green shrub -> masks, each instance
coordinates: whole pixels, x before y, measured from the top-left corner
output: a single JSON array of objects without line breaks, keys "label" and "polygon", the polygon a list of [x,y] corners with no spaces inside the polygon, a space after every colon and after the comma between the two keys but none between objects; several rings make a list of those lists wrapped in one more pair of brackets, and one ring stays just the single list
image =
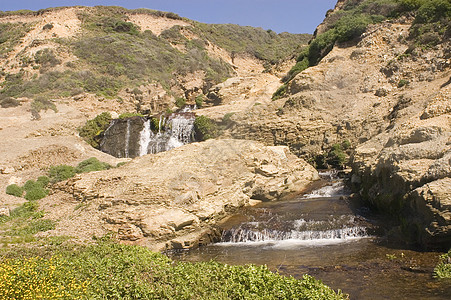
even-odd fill
[{"label": "green shrub", "polygon": [[30,201],[42,199],[48,195],[49,191],[41,187],[34,187],[27,191],[24,198]]},{"label": "green shrub", "polygon": [[[65,291],[65,298],[100,299],[332,299],[347,299],[341,292],[335,292],[311,276],[305,275],[300,279],[282,276],[271,272],[264,266],[247,265],[243,266],[232,266],[215,262],[190,263],[184,262],[175,263],[162,254],[152,252],[144,247],[115,244],[101,241],[98,245],[93,245],[62,252],[49,258],[19,258],[11,260],[0,259],[0,278],[5,278],[0,284],[0,292],[18,291],[19,296],[28,290],[22,287],[26,284],[33,291]],[[41,294],[45,298],[51,294]]]},{"label": "green shrub", "polygon": [[57,108],[55,104],[51,101],[41,96],[38,96],[31,104],[31,112],[34,118],[36,119],[40,119],[40,114],[39,114],[42,110],[46,111],[49,109],[54,110],[52,111],[57,112]]},{"label": "green shrub", "polygon": [[272,100],[276,100],[284,97],[287,91],[287,86],[288,85],[284,84],[283,85],[279,87],[273,95],[272,98]]},{"label": "green shrub", "polygon": [[97,159],[98,158],[93,157],[79,163],[75,169],[76,174],[77,173],[85,173],[94,171],[98,171],[110,169],[112,166],[107,163],[101,162]]},{"label": "green shrub", "polygon": [[133,112],[128,112],[120,114],[118,118],[121,119],[125,119],[133,117],[143,117],[145,116],[139,113]]},{"label": "green shrub", "polygon": [[34,59],[36,63],[41,65],[41,70],[39,71],[44,72],[51,68],[56,66],[57,65],[61,64],[61,62],[55,55],[52,49],[46,48],[36,52],[35,57]]},{"label": "green shrub", "polygon": [[201,108],[203,105],[205,96],[203,94],[199,94],[201,95],[196,96],[195,101],[196,106],[199,108]]},{"label": "green shrub", "polygon": [[177,107],[181,108],[185,106],[186,104],[186,99],[184,98],[178,97],[180,98],[177,98],[175,103]]},{"label": "green shrub", "polygon": [[20,105],[20,101],[17,100],[11,97],[5,97],[0,99],[0,105],[3,109],[4,108],[16,107]]},{"label": "green shrub", "polygon": [[122,166],[127,164],[127,162],[119,162],[118,164],[117,162],[116,168],[118,168]]},{"label": "green shrub", "polygon": [[408,80],[402,79],[398,82],[398,88],[400,88],[409,84],[410,82]]},{"label": "green shrub", "polygon": [[203,141],[208,139],[218,137],[219,133],[218,127],[214,121],[209,118],[205,116],[201,115],[202,116],[197,116],[194,122],[194,127],[196,140],[201,141]]},{"label": "green shrub", "polygon": [[347,157],[345,153],[344,153],[340,144],[334,144],[329,151],[326,158],[326,162],[333,167],[338,168],[342,168],[346,162]]},{"label": "green shrub", "polygon": [[282,78],[282,82],[286,82],[284,83],[291,81],[295,76],[309,67],[309,62],[307,57],[303,57],[301,61],[298,61],[294,67],[290,70],[284,78]]},{"label": "green shrub", "polygon": [[66,165],[59,165],[57,166],[52,166],[49,171],[49,176],[51,184],[52,183],[54,183],[66,180],[76,175],[75,169],[74,167]]},{"label": "green shrub", "polygon": [[12,209],[11,216],[13,218],[24,218],[26,219],[34,216],[36,213],[39,206],[37,202],[38,201],[28,201],[13,210]]},{"label": "green shrub", "polygon": [[416,15],[415,20],[416,23],[431,23],[439,21],[443,19],[450,18],[451,16],[451,4],[449,0],[432,0],[428,1],[424,1],[422,5],[419,8]]},{"label": "green shrub", "polygon": [[42,176],[38,177],[38,178],[36,182],[42,186],[43,187],[47,187],[50,182],[50,181],[49,177],[45,176]]},{"label": "green shrub", "polygon": [[342,149],[345,150],[349,150],[347,149],[351,148],[351,142],[348,140],[344,140],[341,144]]},{"label": "green shrub", "polygon": [[25,35],[32,27],[31,23],[14,22],[12,23],[0,23],[0,58],[6,58],[6,54],[14,49],[14,48],[21,40]]},{"label": "green shrub", "polygon": [[225,114],[224,113],[223,119],[222,117],[221,123],[225,125],[229,124],[231,121],[231,117],[236,113],[232,112],[230,112]]},{"label": "green shrub", "polygon": [[99,139],[101,134],[106,130],[110,123],[112,119],[110,112],[104,112],[92,119],[93,120],[88,120],[84,126],[79,129],[79,135],[88,143],[95,148],[99,148]]},{"label": "green shrub", "polygon": [[451,278],[451,250],[449,250],[448,253],[441,255],[439,264],[435,267],[434,272],[434,277],[443,279],[447,278]]},{"label": "green shrub", "polygon": [[22,197],[23,193],[24,193],[24,189],[16,184],[10,184],[12,185],[8,185],[6,189],[6,194],[11,195],[18,197]]}]

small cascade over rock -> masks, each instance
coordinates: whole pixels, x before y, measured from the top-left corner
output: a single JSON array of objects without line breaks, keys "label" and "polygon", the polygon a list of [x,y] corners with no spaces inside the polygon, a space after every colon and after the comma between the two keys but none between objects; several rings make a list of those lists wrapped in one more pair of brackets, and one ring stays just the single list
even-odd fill
[{"label": "small cascade over rock", "polygon": [[140,155],[153,154],[169,150],[190,143],[194,141],[194,123],[195,117],[194,113],[188,112],[181,112],[177,113],[173,113],[167,118],[161,114],[158,124],[158,132],[155,133],[150,130],[151,123],[146,121],[140,135],[145,137],[140,140],[140,149],[142,149]]},{"label": "small cascade over rock", "polygon": [[195,141],[194,134],[194,128],[195,114],[190,111],[194,108],[184,108],[178,112],[167,115],[163,114],[157,117],[153,117],[149,118],[136,116],[125,119],[116,119],[111,122],[110,125],[104,133],[104,136],[100,144],[100,150],[116,157],[131,157],[131,158],[148,154],[153,154],[169,150]]}]

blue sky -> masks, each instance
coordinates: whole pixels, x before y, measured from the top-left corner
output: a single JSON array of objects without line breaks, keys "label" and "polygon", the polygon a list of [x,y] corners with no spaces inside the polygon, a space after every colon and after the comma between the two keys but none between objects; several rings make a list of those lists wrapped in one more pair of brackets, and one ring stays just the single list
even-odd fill
[{"label": "blue sky", "polygon": [[313,33],[317,25],[323,20],[327,10],[334,7],[338,0],[130,0],[126,1],[112,0],[10,0],[0,0],[0,11],[7,11],[23,9],[37,10],[50,7],[80,5],[86,6],[105,5],[115,5],[130,8],[146,8],[174,12],[183,17],[206,23],[230,23],[271,29],[279,33],[285,31],[293,33]]}]

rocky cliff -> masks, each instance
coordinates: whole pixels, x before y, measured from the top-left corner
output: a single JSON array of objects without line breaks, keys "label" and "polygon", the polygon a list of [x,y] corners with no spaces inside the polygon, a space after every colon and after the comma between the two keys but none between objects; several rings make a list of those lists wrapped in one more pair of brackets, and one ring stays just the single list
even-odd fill
[{"label": "rocky cliff", "polygon": [[[351,163],[353,169],[353,182],[362,199],[378,211],[386,213],[400,225],[406,239],[428,246],[450,247],[451,239],[451,223],[449,207],[450,145],[450,85],[451,47],[447,33],[450,16],[436,19],[444,27],[440,34],[434,31],[427,33],[436,40],[431,44],[415,30],[424,25],[419,20],[421,9],[405,14],[401,13],[382,22],[366,25],[362,33],[343,41],[336,39],[328,53],[318,63],[301,72],[286,83],[281,97],[264,106],[250,107],[245,111],[232,116],[228,133],[233,137],[259,140],[269,145],[287,145],[296,154],[308,158],[324,153],[334,144],[349,140],[356,150]],[[339,1],[334,11],[329,12],[326,19],[317,31],[317,37],[311,44],[310,49],[331,35],[338,31],[340,17],[353,13],[349,19],[371,17],[368,7],[372,7],[371,14],[383,13],[383,9],[393,12],[400,8],[396,1],[377,6],[371,1]]]}]

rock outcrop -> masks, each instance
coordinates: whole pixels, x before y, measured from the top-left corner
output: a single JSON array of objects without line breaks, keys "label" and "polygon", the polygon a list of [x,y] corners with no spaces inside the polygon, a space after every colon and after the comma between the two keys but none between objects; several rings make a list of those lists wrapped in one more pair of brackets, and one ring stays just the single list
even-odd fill
[{"label": "rock outcrop", "polygon": [[443,88],[439,94],[432,98],[426,108],[409,117],[392,128],[357,147],[353,160],[354,176],[354,182],[359,183],[360,193],[370,204],[379,210],[393,215],[396,220],[401,221],[401,230],[408,239],[429,247],[451,247],[451,213],[450,209],[451,173],[451,116],[447,108],[451,100],[448,88]]},{"label": "rock outcrop", "polygon": [[[305,69],[286,85],[286,97],[262,106],[252,107],[231,117],[232,126],[227,130],[231,137],[257,140],[269,145],[287,145],[293,153],[306,159],[327,151],[333,144],[349,140],[356,149],[353,162],[354,182],[362,197],[375,208],[388,213],[403,225],[403,231],[414,241],[426,246],[449,247],[451,239],[448,199],[450,168],[450,87],[451,46],[448,40],[431,48],[411,47],[409,36],[413,20],[405,16],[397,20],[391,20],[369,26],[359,39],[342,44],[336,44],[330,53],[316,66]],[[443,186],[443,191],[437,190],[438,182]],[[343,1],[339,1],[336,9],[340,9]]]},{"label": "rock outcrop", "polygon": [[209,242],[217,237],[214,227],[216,222],[235,210],[249,204],[250,199],[269,201],[300,192],[312,181],[319,178],[315,169],[301,159],[290,153],[287,147],[281,146],[268,147],[254,141],[226,140],[209,140],[201,143],[195,143],[154,155],[148,155],[137,158],[122,167],[105,171],[81,174],[58,185],[59,192],[52,197],[75,199],[86,206],[84,210],[99,217],[104,228],[114,232],[120,240],[145,245],[156,250],[195,247],[200,244]]}]

